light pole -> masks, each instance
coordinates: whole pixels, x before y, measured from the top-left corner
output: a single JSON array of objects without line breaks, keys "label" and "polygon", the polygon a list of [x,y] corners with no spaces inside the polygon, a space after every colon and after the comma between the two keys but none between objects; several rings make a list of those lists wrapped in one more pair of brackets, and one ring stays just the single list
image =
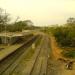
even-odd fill
[{"label": "light pole", "polygon": [[6,11],[5,9],[5,14],[4,21],[4,25],[5,29],[4,27],[5,31],[5,45],[7,41],[6,40],[7,36],[6,38],[7,35],[6,30],[6,26],[7,18],[6,20],[7,14],[6,16]]}]

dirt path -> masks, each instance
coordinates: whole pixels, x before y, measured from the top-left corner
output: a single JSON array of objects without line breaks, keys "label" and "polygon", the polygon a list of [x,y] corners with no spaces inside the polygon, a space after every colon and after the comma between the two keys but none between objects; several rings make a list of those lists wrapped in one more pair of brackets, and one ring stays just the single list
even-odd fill
[{"label": "dirt path", "polygon": [[[58,60],[60,58],[64,58],[65,60],[66,58],[62,57],[61,53],[62,49],[58,47],[58,45],[57,42],[56,42],[55,37],[52,36],[50,37],[51,40],[50,42],[51,42],[51,48],[52,48],[52,60],[50,58],[49,65],[50,67],[49,67],[50,68],[49,71],[52,71],[48,75],[52,74],[51,75],[75,75],[75,64],[73,64],[73,70],[68,70],[66,69],[66,66],[65,67],[66,63],[63,62]],[[54,67],[54,70],[53,70]],[[51,63],[51,62],[53,62]],[[52,66],[52,67],[51,67]],[[52,72],[53,71],[53,72]]]},{"label": "dirt path", "polygon": [[52,36],[50,37],[51,41],[51,46],[52,50],[53,58],[57,60],[57,59],[62,57],[61,52],[62,50],[59,48],[55,39],[56,38]]}]

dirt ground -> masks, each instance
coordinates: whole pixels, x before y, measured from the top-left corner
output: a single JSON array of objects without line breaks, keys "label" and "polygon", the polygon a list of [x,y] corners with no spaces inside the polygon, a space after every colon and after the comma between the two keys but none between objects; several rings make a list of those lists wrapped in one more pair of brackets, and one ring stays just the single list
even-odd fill
[{"label": "dirt ground", "polygon": [[61,53],[62,49],[58,47],[58,45],[55,39],[56,38],[52,36],[50,37],[51,41],[50,39],[52,52],[52,57],[49,58],[48,65],[48,70],[47,75],[75,75],[75,63],[73,63],[73,65],[72,70],[65,69],[67,68],[66,65],[67,63],[63,61],[59,60],[59,58],[61,58],[65,60],[68,60],[66,58],[62,57]]},{"label": "dirt ground", "polygon": [[56,59],[57,61],[57,59],[62,57],[61,52],[62,51],[58,46],[56,42],[55,37],[51,36],[51,44],[52,54],[54,55],[52,55],[54,59]]}]

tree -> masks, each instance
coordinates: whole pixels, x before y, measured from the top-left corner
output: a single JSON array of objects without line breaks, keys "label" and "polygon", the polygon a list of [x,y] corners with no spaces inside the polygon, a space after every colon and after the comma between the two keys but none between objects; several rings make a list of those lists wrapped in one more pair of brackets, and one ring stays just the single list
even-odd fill
[{"label": "tree", "polygon": [[4,26],[7,25],[7,24],[9,21],[10,20],[8,12],[7,14],[6,11],[4,11],[1,7],[0,9],[0,31],[3,31],[4,30]]},{"label": "tree", "polygon": [[70,25],[75,25],[75,18],[71,17],[67,20],[67,24]]},{"label": "tree", "polygon": [[29,26],[33,26],[33,22],[30,20],[25,20],[24,23]]}]

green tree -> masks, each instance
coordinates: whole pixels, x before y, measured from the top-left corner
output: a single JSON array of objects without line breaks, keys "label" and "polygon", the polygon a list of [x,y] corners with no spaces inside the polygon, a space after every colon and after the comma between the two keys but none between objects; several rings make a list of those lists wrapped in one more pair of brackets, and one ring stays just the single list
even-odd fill
[{"label": "green tree", "polygon": [[4,11],[1,7],[0,10],[0,31],[3,31],[5,26],[5,24],[6,26],[9,21],[10,20],[8,12],[7,14],[6,11]]},{"label": "green tree", "polygon": [[71,17],[69,19],[68,17],[67,24],[73,26],[71,25],[75,25],[75,18]]}]

